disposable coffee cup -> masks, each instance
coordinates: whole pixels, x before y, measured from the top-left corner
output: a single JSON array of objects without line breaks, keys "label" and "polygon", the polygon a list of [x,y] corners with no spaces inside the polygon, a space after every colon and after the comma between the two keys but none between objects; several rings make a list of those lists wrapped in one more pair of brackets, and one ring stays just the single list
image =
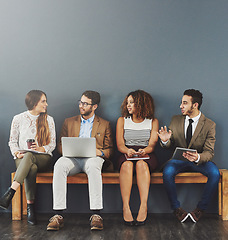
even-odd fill
[{"label": "disposable coffee cup", "polygon": [[26,143],[27,141],[27,145],[28,149],[31,149],[32,144],[36,141],[33,139],[27,139]]}]

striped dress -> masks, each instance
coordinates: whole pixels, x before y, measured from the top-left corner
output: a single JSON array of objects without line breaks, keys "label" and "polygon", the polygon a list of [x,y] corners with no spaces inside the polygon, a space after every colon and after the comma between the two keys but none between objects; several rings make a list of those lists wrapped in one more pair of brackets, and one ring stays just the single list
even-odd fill
[{"label": "striped dress", "polygon": [[124,133],[125,145],[130,146],[141,146],[145,147],[148,145],[150,137],[150,135],[152,127],[152,119],[144,119],[144,121],[140,123],[136,123],[132,121],[131,117],[127,117],[129,118],[124,118]]},{"label": "striped dress", "polygon": [[[132,148],[136,151],[141,148],[146,148],[144,147],[148,146],[152,128],[152,119],[144,119],[144,121],[140,123],[136,123],[132,121],[131,117],[126,117],[128,118],[124,118],[124,136],[125,144],[128,148]],[[146,159],[144,160],[148,165],[150,173],[151,172],[155,170],[157,166],[157,160],[155,155],[153,151],[150,155],[149,153],[150,159]],[[127,161],[125,155],[121,154],[117,161],[117,166],[120,171],[120,169],[122,164],[126,161]],[[134,166],[134,173],[135,171],[135,163],[138,161],[133,160]]]}]

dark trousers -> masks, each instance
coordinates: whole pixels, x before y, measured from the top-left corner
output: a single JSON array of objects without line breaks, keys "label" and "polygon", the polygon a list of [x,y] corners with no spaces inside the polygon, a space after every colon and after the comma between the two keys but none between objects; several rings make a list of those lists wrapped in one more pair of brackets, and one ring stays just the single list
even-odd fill
[{"label": "dark trousers", "polygon": [[197,165],[194,163],[189,161],[185,161],[173,159],[169,161],[168,161],[164,168],[163,173],[163,177],[164,185],[168,194],[169,199],[171,204],[171,209],[175,209],[180,207],[180,203],[177,198],[175,179],[175,177],[178,173],[185,172],[199,172],[208,177],[207,183],[205,185],[202,197],[200,201],[197,206],[199,208],[203,210],[205,210],[207,207],[211,199],[217,188],[220,176],[219,170],[216,165],[212,162],[211,161],[207,162]]}]

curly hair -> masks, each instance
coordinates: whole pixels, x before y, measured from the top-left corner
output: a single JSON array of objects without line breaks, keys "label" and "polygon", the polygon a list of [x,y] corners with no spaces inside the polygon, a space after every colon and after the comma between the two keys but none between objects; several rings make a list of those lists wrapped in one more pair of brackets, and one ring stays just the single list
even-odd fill
[{"label": "curly hair", "polygon": [[137,91],[130,92],[125,98],[121,106],[121,113],[123,117],[128,117],[132,115],[128,113],[127,106],[127,100],[129,96],[133,96],[132,97],[134,100],[134,106],[136,110],[136,114],[137,118],[141,118],[145,119],[145,118],[149,119],[153,119],[154,117],[155,106],[154,105],[154,101],[151,95],[148,93],[142,90],[135,90]]}]

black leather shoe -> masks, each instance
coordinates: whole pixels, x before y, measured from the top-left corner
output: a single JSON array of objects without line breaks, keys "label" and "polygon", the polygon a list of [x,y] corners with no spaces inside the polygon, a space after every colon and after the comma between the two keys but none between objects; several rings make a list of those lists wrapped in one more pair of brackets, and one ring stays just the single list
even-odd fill
[{"label": "black leather shoe", "polygon": [[37,224],[34,208],[34,204],[28,204],[27,207],[27,222],[32,225],[36,225]]},{"label": "black leather shoe", "polygon": [[134,220],[132,221],[127,221],[123,220],[125,225],[128,226],[134,226],[135,225],[135,221]]},{"label": "black leather shoe", "polygon": [[6,210],[6,208],[7,210],[9,206],[14,195],[16,191],[14,189],[10,188],[9,188],[0,200],[0,207]]},{"label": "black leather shoe", "polygon": [[146,219],[143,221],[137,221],[136,219],[135,226],[141,226],[145,225],[146,221]]}]

